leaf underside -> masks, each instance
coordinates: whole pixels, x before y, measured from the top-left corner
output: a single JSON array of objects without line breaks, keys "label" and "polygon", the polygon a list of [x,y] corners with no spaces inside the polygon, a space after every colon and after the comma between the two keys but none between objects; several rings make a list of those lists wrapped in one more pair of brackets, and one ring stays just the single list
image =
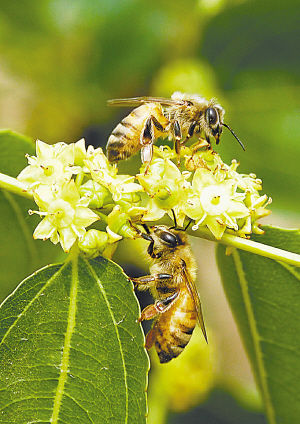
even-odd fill
[{"label": "leaf underside", "polygon": [[[230,256],[225,256],[225,248],[218,245],[217,258],[225,292],[235,317],[255,374],[257,383],[261,391],[268,419],[271,424],[289,424],[299,422],[300,410],[300,324],[299,316],[300,306],[300,269],[266,258],[239,250],[235,250]],[[300,232],[295,230],[287,230],[271,227],[265,227],[265,235],[252,237],[256,241],[300,254]]]},{"label": "leaf underside", "polygon": [[0,379],[0,422],[9,424],[18,423],[125,423],[145,423],[146,405],[146,384],[148,365],[148,359],[144,347],[144,337],[140,326],[137,322],[139,309],[131,284],[118,266],[103,258],[89,261],[76,256],[62,265],[52,265],[37,272],[22,282],[15,291],[2,305],[0,312],[0,358],[1,362]]}]

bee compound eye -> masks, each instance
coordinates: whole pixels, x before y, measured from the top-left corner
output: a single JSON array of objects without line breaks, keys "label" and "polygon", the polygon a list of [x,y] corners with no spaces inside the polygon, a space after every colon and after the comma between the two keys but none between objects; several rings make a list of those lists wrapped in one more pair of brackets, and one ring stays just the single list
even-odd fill
[{"label": "bee compound eye", "polygon": [[206,110],[206,119],[209,125],[215,125],[217,123],[218,119],[218,114],[215,108],[211,108],[211,107]]},{"label": "bee compound eye", "polygon": [[176,246],[178,244],[176,236],[169,232],[165,231],[163,231],[160,235],[161,240],[172,246]]}]

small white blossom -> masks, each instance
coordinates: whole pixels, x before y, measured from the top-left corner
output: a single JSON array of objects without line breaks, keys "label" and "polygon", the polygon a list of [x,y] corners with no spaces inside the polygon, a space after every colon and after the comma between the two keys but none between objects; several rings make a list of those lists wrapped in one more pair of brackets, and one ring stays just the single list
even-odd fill
[{"label": "small white blossom", "polygon": [[138,180],[150,197],[150,199],[147,205],[147,211],[144,216],[144,220],[149,221],[155,219],[159,219],[166,213],[173,219],[173,215],[171,211],[172,208],[176,216],[178,225],[183,225],[185,214],[183,210],[191,185],[187,180],[190,176],[190,172],[185,172],[181,173],[177,166],[169,159],[169,153],[167,149],[167,158],[157,158],[153,159],[146,174],[142,173],[137,175]]},{"label": "small white blossom", "polygon": [[36,188],[34,192],[34,199],[41,211],[35,213],[44,216],[43,220],[39,223],[34,232],[33,236],[37,239],[41,239],[45,240],[49,238],[56,245],[59,241],[64,249],[67,253],[78,237],[81,238],[85,233],[85,228],[100,218],[96,214],[86,206],[86,199],[81,200],[79,194],[73,179],[71,181],[65,184],[58,193],[49,186],[42,185]]},{"label": "small white blossom", "polygon": [[87,156],[88,158],[84,161],[85,165],[90,173],[93,180],[108,188],[111,193],[112,197],[115,202],[122,200],[125,195],[138,192],[144,189],[138,184],[134,182],[136,176],[124,175],[117,175],[117,169],[115,166],[111,165],[101,149],[100,148],[95,150],[88,148]]},{"label": "small white blossom", "polygon": [[74,166],[74,144],[57,143],[53,145],[49,145],[37,139],[36,144],[36,152],[37,156],[29,156],[27,157],[29,165],[21,171],[17,178],[28,185],[28,188],[32,188],[42,184],[50,185],[55,184],[59,185],[69,181],[73,174],[79,173],[79,168]]}]

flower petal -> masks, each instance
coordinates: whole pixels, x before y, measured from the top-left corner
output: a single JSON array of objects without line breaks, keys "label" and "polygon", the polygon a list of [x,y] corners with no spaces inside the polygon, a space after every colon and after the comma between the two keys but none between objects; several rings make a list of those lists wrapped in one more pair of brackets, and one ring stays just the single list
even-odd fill
[{"label": "flower petal", "polygon": [[47,216],[46,218],[45,218],[41,221],[35,229],[33,236],[34,239],[41,239],[45,240],[51,237],[55,231],[56,230],[55,228],[49,220]]},{"label": "flower petal", "polygon": [[70,227],[66,227],[68,228],[61,229],[59,232],[60,238],[60,242],[62,247],[65,252],[68,252],[76,240],[77,239],[77,235],[74,232]]}]

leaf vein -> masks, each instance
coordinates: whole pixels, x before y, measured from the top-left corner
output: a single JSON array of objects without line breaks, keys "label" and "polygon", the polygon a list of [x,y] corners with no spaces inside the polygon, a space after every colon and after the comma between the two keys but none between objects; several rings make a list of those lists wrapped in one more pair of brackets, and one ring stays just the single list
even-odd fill
[{"label": "leaf vein", "polygon": [[[7,337],[11,331],[16,325],[18,322],[24,315],[29,309],[31,306],[39,297],[52,282],[62,271],[66,264],[64,264],[47,282],[31,300],[26,305],[21,313],[17,316],[15,320],[4,335],[0,343],[0,347],[4,342]],[[19,284],[14,291],[7,297],[0,307],[1,308],[6,301],[12,296],[13,296],[16,290],[18,290],[19,286]],[[51,267],[51,265],[43,268],[40,270],[43,270],[49,267]],[[24,282],[24,281],[20,283],[21,284],[25,283]],[[31,276],[27,277],[31,279]]]},{"label": "leaf vein", "polygon": [[94,424],[94,422],[91,418],[88,412],[89,411],[86,411],[84,407],[77,401],[76,400],[74,397],[67,393],[64,393],[64,395],[73,401],[86,415],[89,420],[90,423]]},{"label": "leaf vein", "polygon": [[56,424],[58,420],[62,398],[64,393],[64,388],[68,375],[69,361],[69,357],[71,346],[71,339],[75,328],[76,316],[76,308],[78,285],[78,255],[77,251],[73,251],[71,257],[72,268],[72,272],[70,292],[70,302],[69,307],[68,322],[65,337],[62,355],[62,359],[60,367],[60,374],[56,391],[53,405],[53,409],[52,416],[50,421],[52,424]]},{"label": "leaf vein", "polygon": [[99,287],[104,299],[113,322],[120,350],[121,357],[123,368],[124,377],[125,393],[125,421],[123,421],[127,424],[128,422],[128,388],[127,373],[124,354],[120,337],[119,330],[117,325],[116,320],[107,297],[105,290],[103,286],[96,273],[91,265],[88,261],[84,259],[85,262],[93,277],[97,283]]},{"label": "leaf vein", "polygon": [[284,268],[300,282],[300,275],[293,266],[279,261],[277,261],[278,264]]}]

